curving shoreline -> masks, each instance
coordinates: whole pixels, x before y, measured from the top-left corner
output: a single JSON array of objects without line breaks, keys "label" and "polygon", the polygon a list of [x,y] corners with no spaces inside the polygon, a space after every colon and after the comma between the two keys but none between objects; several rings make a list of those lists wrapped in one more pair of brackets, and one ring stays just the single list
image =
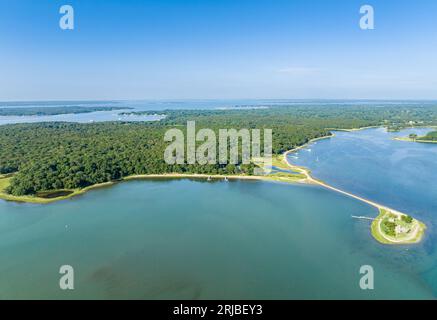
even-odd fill
[{"label": "curving shoreline", "polygon": [[[13,202],[23,203],[46,204],[68,199],[84,194],[91,190],[107,187],[126,181],[146,179],[182,179],[186,178],[199,179],[208,179],[209,177],[214,180],[226,178],[230,180],[270,180],[266,177],[260,176],[240,176],[236,175],[232,176],[218,175],[190,174],[182,174],[173,173],[169,174],[161,174],[139,175],[134,175],[125,177],[119,180],[105,182],[89,186],[82,189],[65,190],[71,192],[70,194],[54,198],[46,198],[34,196],[15,196],[4,193],[0,189],[0,199]],[[5,179],[0,177],[0,182]]]},{"label": "curving shoreline", "polygon": [[[391,214],[400,219],[409,215],[404,213],[351,193],[332,186],[320,180],[313,178],[309,169],[305,167],[294,165],[288,160],[288,155],[297,151],[305,148],[312,143],[319,140],[335,137],[335,134],[331,132],[329,135],[312,139],[303,145],[290,150],[275,158],[276,165],[285,169],[290,169],[298,174],[287,173],[280,175],[271,174],[263,176],[261,175],[252,176],[246,175],[219,175],[197,174],[188,174],[170,173],[162,174],[134,175],[125,177],[119,180],[107,182],[90,186],[82,189],[66,190],[56,190],[59,191],[68,191],[69,194],[58,197],[50,198],[46,198],[34,196],[23,196],[19,197],[10,195],[3,192],[4,187],[10,178],[0,176],[0,190],[0,199],[9,201],[45,204],[67,199],[83,194],[90,190],[109,186],[124,181],[144,179],[182,179],[186,178],[190,179],[235,180],[248,180],[293,183],[300,183],[317,185],[327,189],[358,200],[376,208],[379,210],[379,216],[373,220],[371,230],[372,236],[381,243],[388,244],[406,244],[417,243],[422,240],[426,226],[420,221],[413,219],[414,224],[413,232],[406,237],[400,240],[386,235],[381,228],[381,224],[386,214]],[[364,128],[348,129],[342,131],[355,131],[367,129],[370,127]]]},{"label": "curving shoreline", "polygon": [[[312,143],[321,139],[317,138],[310,141],[304,145],[288,151],[283,154],[283,161],[293,170],[298,171],[306,176],[306,183],[317,185],[338,193],[345,195],[365,203],[378,209],[379,213],[378,217],[374,219],[371,230],[372,236],[381,243],[386,244],[408,244],[417,243],[421,241],[423,237],[426,225],[418,220],[414,219],[415,223],[414,232],[407,238],[399,240],[389,237],[382,231],[381,226],[382,221],[385,214],[393,214],[400,219],[403,216],[408,216],[407,214],[380,204],[370,200],[332,186],[320,180],[313,178],[309,169],[304,167],[294,165],[290,163],[287,156],[290,154],[307,147]],[[325,138],[329,138],[332,136],[327,136]],[[355,129],[354,131],[361,130],[359,129]]]},{"label": "curving shoreline", "polygon": [[[290,175],[289,177],[278,177],[274,175],[267,175],[263,176],[259,175],[219,175],[197,174],[164,173],[166,174],[158,174],[136,175],[126,176],[121,179],[102,183],[89,186],[82,189],[60,190],[55,190],[52,192],[69,191],[68,195],[51,198],[46,198],[35,196],[15,196],[7,194],[0,189],[0,200],[22,203],[47,204],[72,198],[86,193],[91,190],[107,187],[127,181],[153,179],[199,179],[206,180],[210,178],[212,180],[240,180],[263,181],[276,182],[299,183],[301,178]],[[0,188],[2,180],[5,181],[7,178],[0,177]]]}]

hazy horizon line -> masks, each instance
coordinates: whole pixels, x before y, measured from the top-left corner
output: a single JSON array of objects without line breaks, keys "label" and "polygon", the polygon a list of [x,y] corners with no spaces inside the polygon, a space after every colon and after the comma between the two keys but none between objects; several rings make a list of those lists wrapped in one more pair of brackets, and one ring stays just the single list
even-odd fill
[{"label": "hazy horizon line", "polygon": [[409,101],[414,102],[437,102],[437,98],[404,98],[406,99],[398,98],[143,98],[139,99],[131,98],[123,99],[31,99],[9,100],[0,100],[0,103],[18,103],[41,102],[112,102],[135,101],[207,101],[256,101],[364,101],[387,102]]}]

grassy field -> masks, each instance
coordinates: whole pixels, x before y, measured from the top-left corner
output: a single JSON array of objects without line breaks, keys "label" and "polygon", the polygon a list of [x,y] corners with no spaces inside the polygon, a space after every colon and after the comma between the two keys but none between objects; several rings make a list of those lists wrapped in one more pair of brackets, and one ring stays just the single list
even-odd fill
[{"label": "grassy field", "polygon": [[266,180],[268,180],[282,182],[296,183],[302,181],[300,180],[305,179],[305,176],[300,174],[295,174],[279,172],[278,173],[268,174],[270,175],[266,176]]},{"label": "grassy field", "polygon": [[[306,176],[298,172],[294,172],[285,161],[283,156],[281,155],[274,155],[272,158],[272,162],[273,172],[275,168],[280,169],[285,171],[274,172],[265,176],[269,180],[283,182],[289,182],[293,183],[300,182],[306,178]],[[288,172],[283,172],[286,171]]]},{"label": "grassy field", "polygon": [[285,162],[283,156],[273,156],[272,159],[272,165],[279,168],[286,170],[288,170],[290,169],[288,165]]}]

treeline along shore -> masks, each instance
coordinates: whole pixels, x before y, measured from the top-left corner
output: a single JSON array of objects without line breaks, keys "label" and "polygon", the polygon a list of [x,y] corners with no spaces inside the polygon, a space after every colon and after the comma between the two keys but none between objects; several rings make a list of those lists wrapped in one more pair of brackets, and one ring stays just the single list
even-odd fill
[{"label": "treeline along shore", "polygon": [[0,126],[0,175],[12,175],[1,193],[13,196],[30,196],[60,190],[78,190],[136,175],[185,174],[218,175],[229,176],[233,175],[252,176],[256,164],[187,164],[169,165],[164,160],[164,151],[168,144],[163,138],[167,130],[177,127],[183,129],[188,121],[195,121],[197,130],[208,128],[216,132],[220,129],[240,128],[259,129],[268,128],[273,130],[273,153],[278,155],[305,144],[312,139],[330,136],[332,129],[350,130],[356,128],[375,126],[385,126],[389,128],[399,128],[409,126],[413,123],[420,125],[437,125],[437,106],[431,105],[420,106],[403,104],[398,106],[390,105],[382,107],[338,105],[321,106],[317,105],[269,107],[264,109],[232,110],[165,110],[166,118],[158,122],[130,123],[126,122],[81,124],[75,123],[50,123],[16,124]]}]

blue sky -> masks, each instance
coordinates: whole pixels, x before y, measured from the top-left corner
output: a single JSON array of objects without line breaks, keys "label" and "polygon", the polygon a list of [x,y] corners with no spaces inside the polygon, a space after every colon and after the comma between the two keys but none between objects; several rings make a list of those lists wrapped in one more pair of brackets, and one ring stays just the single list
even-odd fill
[{"label": "blue sky", "polygon": [[[394,99],[437,99],[437,1],[433,0],[311,0],[157,0],[153,1],[113,0],[0,0],[0,100],[131,99],[299,98]],[[59,29],[59,7],[69,3],[75,10],[75,29],[70,32]],[[359,8],[366,3],[375,8],[375,30],[364,31],[359,28]]]}]

